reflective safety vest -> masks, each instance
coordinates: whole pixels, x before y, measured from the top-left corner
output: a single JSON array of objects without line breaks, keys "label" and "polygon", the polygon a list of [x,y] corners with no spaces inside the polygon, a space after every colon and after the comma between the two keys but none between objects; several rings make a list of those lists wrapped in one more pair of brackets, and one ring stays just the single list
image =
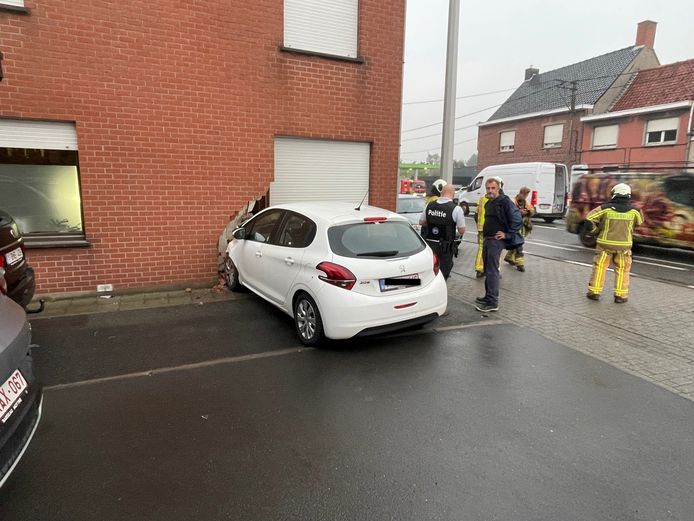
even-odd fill
[{"label": "reflective safety vest", "polygon": [[488,200],[486,195],[480,198],[478,202],[476,217],[477,221],[477,231],[482,232],[485,219],[485,206]]},{"label": "reflective safety vest", "polygon": [[632,206],[627,202],[618,202],[612,201],[592,210],[587,216],[587,220],[597,227],[598,232],[597,237],[597,244],[602,246],[606,249],[617,250],[627,250],[631,249],[633,242],[633,228],[643,223],[644,218],[642,212]]}]

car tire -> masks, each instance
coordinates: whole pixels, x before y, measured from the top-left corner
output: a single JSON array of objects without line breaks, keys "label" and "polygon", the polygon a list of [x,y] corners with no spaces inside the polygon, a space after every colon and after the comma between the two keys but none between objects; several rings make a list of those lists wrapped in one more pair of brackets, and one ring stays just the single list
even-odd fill
[{"label": "car tire", "polygon": [[306,293],[300,293],[295,300],[293,309],[293,313],[296,331],[302,344],[306,346],[315,346],[321,343],[325,339],[322,321],[317,305],[310,295]]},{"label": "car tire", "polygon": [[227,253],[224,260],[223,275],[225,283],[229,290],[233,292],[237,292],[241,291],[243,287],[239,280],[239,276],[238,271],[235,265]]},{"label": "car tire", "polygon": [[556,219],[557,218],[551,217],[543,217],[543,220],[547,223],[553,223]]},{"label": "car tire", "polygon": [[595,248],[596,244],[596,235],[589,233],[590,228],[590,224],[585,220],[579,227],[579,236],[581,243],[585,246],[589,248]]},{"label": "car tire", "polygon": [[463,209],[463,212],[465,216],[468,216],[470,212],[469,206],[466,202],[462,202],[459,206]]}]

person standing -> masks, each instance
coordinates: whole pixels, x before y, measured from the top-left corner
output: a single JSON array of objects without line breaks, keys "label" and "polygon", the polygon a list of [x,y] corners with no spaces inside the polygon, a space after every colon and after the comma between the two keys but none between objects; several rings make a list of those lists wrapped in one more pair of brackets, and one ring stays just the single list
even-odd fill
[{"label": "person standing", "polygon": [[[527,187],[523,186],[513,200],[513,201],[520,211],[522,219],[522,225],[520,231],[520,235],[524,238],[530,234],[532,227],[531,217],[535,215],[535,210],[532,204],[526,200],[531,190]],[[523,246],[522,244],[516,248],[508,251],[504,259],[507,262],[515,266],[519,272],[525,272]]]},{"label": "person standing", "polygon": [[485,213],[483,229],[483,256],[485,280],[485,295],[477,299],[476,310],[483,312],[497,311],[499,306],[499,263],[501,252],[505,248],[509,250],[514,249],[523,243],[523,239],[519,233],[522,223],[520,212],[510,198],[501,191],[502,182],[500,178],[494,177],[487,180],[485,184],[487,202],[485,206]]},{"label": "person standing", "polygon": [[611,191],[612,197],[610,201],[592,210],[586,217],[587,221],[592,228],[591,232],[597,236],[596,254],[594,258],[592,275],[588,287],[587,299],[599,300],[604,284],[606,271],[611,261],[614,265],[615,280],[614,289],[614,303],[624,303],[628,301],[629,278],[632,261],[631,252],[633,241],[633,228],[643,223],[644,217],[642,212],[631,205],[631,187],[624,183],[619,183],[613,187]]},{"label": "person standing", "polygon": [[[425,198],[425,207],[432,202],[437,200],[441,196],[441,192],[443,188],[447,185],[446,181],[442,179],[438,179],[432,183],[429,194]],[[422,225],[420,232],[421,236],[425,238],[427,237],[427,229],[426,225]]]},{"label": "person standing", "polygon": [[426,234],[424,238],[439,258],[440,267],[445,279],[448,279],[453,266],[454,246],[456,231],[462,235],[465,231],[465,219],[463,211],[453,200],[455,192],[453,185],[447,184],[442,188],[440,197],[427,205],[420,216],[420,225],[426,226]]},{"label": "person standing", "polygon": [[485,204],[488,200],[485,194],[478,201],[476,217],[477,231],[477,239],[478,243],[477,252],[475,260],[475,267],[476,277],[480,278],[484,276],[483,248],[484,238],[483,232]]}]

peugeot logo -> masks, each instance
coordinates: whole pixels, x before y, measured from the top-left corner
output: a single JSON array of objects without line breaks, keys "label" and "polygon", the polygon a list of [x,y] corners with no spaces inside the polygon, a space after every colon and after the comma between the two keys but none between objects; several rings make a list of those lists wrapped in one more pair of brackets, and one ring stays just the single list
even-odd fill
[{"label": "peugeot logo", "polygon": [[405,273],[406,269],[404,265],[400,264],[402,265],[399,265],[399,270],[401,273]]}]

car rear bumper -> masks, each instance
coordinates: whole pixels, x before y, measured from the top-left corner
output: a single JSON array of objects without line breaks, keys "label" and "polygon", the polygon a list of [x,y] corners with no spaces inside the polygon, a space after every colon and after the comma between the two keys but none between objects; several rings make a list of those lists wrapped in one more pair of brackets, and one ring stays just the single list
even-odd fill
[{"label": "car rear bumper", "polygon": [[31,301],[34,295],[35,289],[35,280],[34,271],[31,267],[27,267],[20,279],[9,287],[8,288],[8,296],[13,300],[25,308]]},{"label": "car rear bumper", "polygon": [[[419,291],[374,297],[326,285],[319,294],[318,303],[323,320],[323,325],[326,336],[333,339],[342,339],[396,330],[431,321],[445,312],[447,305],[447,286],[443,277],[440,273],[429,285]],[[408,305],[400,310],[395,307]],[[330,305],[326,306],[327,301]]]}]

